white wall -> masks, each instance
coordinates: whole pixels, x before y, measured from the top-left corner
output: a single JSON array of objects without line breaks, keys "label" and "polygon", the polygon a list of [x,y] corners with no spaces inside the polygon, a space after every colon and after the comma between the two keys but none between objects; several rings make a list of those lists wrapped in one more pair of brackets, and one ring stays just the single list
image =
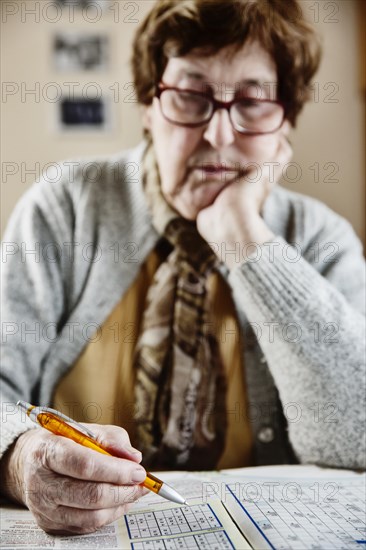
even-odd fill
[{"label": "white wall", "polygon": [[[323,38],[324,55],[320,69],[314,80],[318,83],[319,100],[307,105],[299,120],[298,127],[293,135],[294,161],[301,166],[303,177],[300,181],[292,184],[286,183],[287,187],[318,198],[349,220],[363,241],[365,234],[365,112],[364,99],[361,92],[361,81],[359,73],[361,66],[358,35],[359,28],[357,19],[359,14],[357,2],[353,0],[340,0],[336,2],[311,2],[306,0],[301,3],[308,16],[315,15],[310,6],[319,5],[319,22],[314,24]],[[316,162],[319,167],[319,183],[315,181]],[[289,171],[290,178],[295,176],[295,171]]]},{"label": "white wall", "polygon": [[[137,25],[152,4],[152,0],[112,2],[102,13],[92,9],[84,12],[65,10],[60,20],[52,23],[59,16],[53,2],[29,0],[25,2],[2,2],[1,70],[3,85],[1,150],[2,162],[1,211],[2,231],[17,200],[35,179],[35,175],[26,171],[43,169],[48,163],[63,159],[113,152],[137,144],[141,137],[138,109],[136,103],[126,103],[131,90],[131,78],[128,65],[132,38]],[[364,110],[358,77],[359,57],[357,42],[357,5],[355,0],[339,0],[332,2],[312,2],[304,0],[301,6],[324,38],[324,59],[316,80],[319,91],[319,100],[306,107],[292,138],[295,151],[293,162],[297,164],[287,172],[287,179],[296,179],[291,184],[285,179],[284,184],[290,188],[318,198],[351,221],[360,238],[364,236],[365,203],[364,128]],[[55,82],[61,89],[67,89],[66,82],[72,82],[78,92],[90,82],[96,82],[112,100],[113,116],[113,129],[108,133],[86,133],[64,134],[57,132],[54,121],[56,104],[51,101],[51,94],[56,92]],[[110,36],[112,53],[110,67],[106,72],[58,73],[52,66],[51,47],[52,37],[58,30],[105,33]],[[25,95],[26,90],[38,88],[40,93]],[[319,165],[319,182],[315,182],[315,170]],[[303,177],[297,179],[295,168],[300,169]],[[334,169],[334,182],[328,182]],[[74,12],[73,23],[69,18]],[[335,95],[328,96],[335,89]]]}]

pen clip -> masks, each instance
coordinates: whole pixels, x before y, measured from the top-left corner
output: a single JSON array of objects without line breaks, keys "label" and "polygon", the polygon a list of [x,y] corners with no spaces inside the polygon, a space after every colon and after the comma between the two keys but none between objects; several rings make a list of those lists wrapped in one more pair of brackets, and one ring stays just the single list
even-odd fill
[{"label": "pen clip", "polygon": [[50,413],[55,416],[59,419],[70,424],[74,424],[85,435],[86,435],[95,441],[97,439],[95,434],[90,430],[86,427],[60,412],[52,408],[32,405],[31,404],[18,399],[17,406],[26,413],[29,418],[35,422],[37,422],[37,415],[43,413]]},{"label": "pen clip", "polygon": [[59,419],[71,424],[75,425],[84,435],[86,435],[92,439],[96,440],[96,435],[90,430],[86,427],[79,423],[73,419],[54,409],[47,407],[36,407],[37,411],[38,414],[44,412],[48,412],[59,418]]}]

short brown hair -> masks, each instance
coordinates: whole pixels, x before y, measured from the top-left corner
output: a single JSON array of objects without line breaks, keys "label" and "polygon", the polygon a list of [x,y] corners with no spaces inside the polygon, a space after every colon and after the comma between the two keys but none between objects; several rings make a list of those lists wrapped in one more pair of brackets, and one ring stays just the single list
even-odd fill
[{"label": "short brown hair", "polygon": [[198,50],[205,54],[214,54],[226,46],[240,47],[248,40],[257,40],[272,57],[276,63],[278,80],[278,98],[287,105],[286,116],[294,126],[297,117],[309,95],[309,84],[319,65],[321,53],[319,39],[311,26],[304,18],[298,0],[158,0],[137,30],[133,45],[132,68],[135,86],[139,103],[146,105],[151,104],[155,91],[156,84],[160,81],[169,58],[176,56],[183,56],[194,50]]}]

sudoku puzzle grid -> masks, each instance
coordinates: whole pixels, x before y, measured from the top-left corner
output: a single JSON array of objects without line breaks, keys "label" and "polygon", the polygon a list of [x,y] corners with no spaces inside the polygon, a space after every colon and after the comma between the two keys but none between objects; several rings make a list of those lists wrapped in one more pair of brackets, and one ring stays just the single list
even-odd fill
[{"label": "sudoku puzzle grid", "polygon": [[174,508],[158,511],[154,511],[142,513],[129,514],[125,516],[126,523],[130,538],[132,540],[136,539],[182,534],[223,527],[209,505],[204,505],[196,505],[188,507]]}]

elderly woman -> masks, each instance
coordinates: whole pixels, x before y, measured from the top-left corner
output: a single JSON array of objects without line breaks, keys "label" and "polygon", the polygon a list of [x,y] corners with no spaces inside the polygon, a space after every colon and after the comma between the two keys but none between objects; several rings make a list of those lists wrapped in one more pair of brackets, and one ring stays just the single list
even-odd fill
[{"label": "elderly woman", "polygon": [[[321,203],[277,186],[282,169],[292,156],[287,136],[302,108],[310,81],[319,63],[319,47],[311,29],[302,18],[296,1],[232,0],[162,0],[156,3],[138,30],[134,44],[133,71],[145,129],[145,142],[135,150],[95,162],[92,177],[89,163],[66,163],[62,180],[52,184],[44,180],[34,186],[20,202],[11,219],[5,241],[14,245],[4,264],[4,320],[7,329],[2,366],[3,429],[1,470],[7,496],[29,506],[41,527],[52,533],[86,533],[115,519],[126,510],[127,502],[143,495],[144,468],[203,469],[297,462],[352,468],[365,468],[363,339],[364,269],[361,247],[349,224]],[[100,441],[118,458],[106,457],[42,430],[32,430],[12,405],[19,399],[51,405],[80,421],[93,422]],[[40,252],[32,257],[24,256],[24,248]]]}]

